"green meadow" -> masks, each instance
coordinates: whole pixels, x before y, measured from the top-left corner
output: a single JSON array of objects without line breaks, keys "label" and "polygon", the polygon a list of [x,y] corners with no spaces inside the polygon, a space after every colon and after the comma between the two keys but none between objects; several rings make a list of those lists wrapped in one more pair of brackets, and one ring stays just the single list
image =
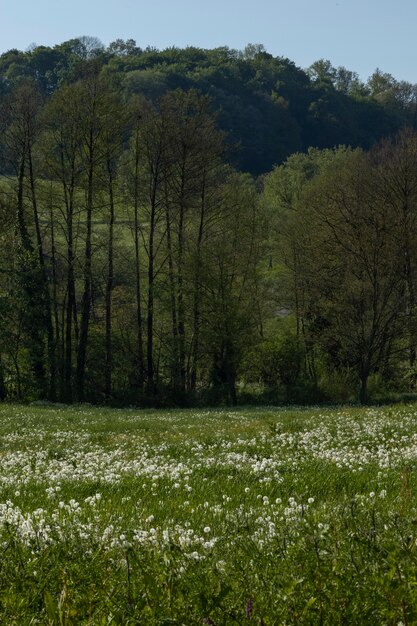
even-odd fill
[{"label": "green meadow", "polygon": [[0,623],[9,626],[60,625],[225,625],[354,624],[409,625],[417,622],[417,409],[413,404],[384,408],[237,409],[229,410],[119,410],[82,407],[1,405],[0,414]]}]

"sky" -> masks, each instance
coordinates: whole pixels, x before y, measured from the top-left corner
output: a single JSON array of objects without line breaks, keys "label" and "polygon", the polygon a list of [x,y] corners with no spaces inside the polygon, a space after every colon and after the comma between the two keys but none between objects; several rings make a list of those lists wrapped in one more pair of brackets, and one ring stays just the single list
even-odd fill
[{"label": "sky", "polygon": [[417,22],[417,0],[147,0],[28,0],[0,0],[0,53],[12,48],[25,50],[32,44],[52,46],[72,38],[84,35],[96,36],[106,45],[118,38],[135,40],[139,47],[153,46],[160,49],[172,46],[183,47],[190,45],[205,48],[212,48],[226,45],[231,48],[242,49],[249,43],[261,43],[272,55],[287,57],[301,67],[306,68],[320,58],[329,59],[335,67],[342,65],[357,72],[364,81],[377,68],[390,73],[397,79],[417,83],[417,44],[415,34]]}]

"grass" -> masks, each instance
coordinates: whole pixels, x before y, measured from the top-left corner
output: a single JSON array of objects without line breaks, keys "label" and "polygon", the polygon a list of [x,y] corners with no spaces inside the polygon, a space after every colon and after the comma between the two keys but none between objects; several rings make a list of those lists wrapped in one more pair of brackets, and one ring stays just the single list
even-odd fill
[{"label": "grass", "polygon": [[417,410],[415,405],[375,408],[285,410],[272,408],[194,411],[152,411],[5,405],[0,407],[0,624],[18,625],[207,624],[222,625],[335,624],[417,624]]}]

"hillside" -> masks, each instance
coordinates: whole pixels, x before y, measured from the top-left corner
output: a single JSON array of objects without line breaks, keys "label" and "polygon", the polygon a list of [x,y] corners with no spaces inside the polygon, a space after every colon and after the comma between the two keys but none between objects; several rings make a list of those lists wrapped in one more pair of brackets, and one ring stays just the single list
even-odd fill
[{"label": "hillside", "polygon": [[415,88],[411,84],[397,81],[391,76],[377,70],[366,84],[360,81],[356,73],[341,67],[335,68],[327,61],[320,60],[304,71],[285,57],[273,57],[260,45],[248,45],[243,52],[223,47],[210,50],[197,48],[140,49],[133,40],[117,40],[105,48],[96,38],[82,37],[52,47],[38,46],[26,52],[11,50],[0,55],[0,99],[23,77],[33,77],[47,97],[63,84],[74,82],[88,72],[92,65],[99,68],[102,74],[127,97],[140,93],[154,101],[168,90],[194,88],[210,96],[220,127],[226,134],[231,160],[238,169],[257,175],[269,171],[296,151],[306,151],[308,147],[327,148],[343,144],[368,148],[381,138],[396,132],[405,125],[415,126]]}]

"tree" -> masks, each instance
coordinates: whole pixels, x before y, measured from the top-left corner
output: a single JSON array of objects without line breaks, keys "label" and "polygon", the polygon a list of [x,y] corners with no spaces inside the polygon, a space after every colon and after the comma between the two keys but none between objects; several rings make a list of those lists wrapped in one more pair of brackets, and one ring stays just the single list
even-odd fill
[{"label": "tree", "polygon": [[[92,295],[92,265],[93,251],[92,246],[93,218],[102,184],[101,176],[104,169],[111,178],[113,163],[113,147],[121,137],[115,138],[115,130],[119,131],[120,110],[117,101],[106,83],[105,84],[94,70],[88,77],[62,90],[51,103],[51,120],[49,126],[56,147],[50,166],[61,182],[65,208],[64,218],[66,227],[68,271],[67,275],[68,295],[66,317],[66,351],[65,362],[66,396],[73,396],[70,382],[72,365],[72,321],[74,321],[77,344],[76,385],[76,397],[81,402],[85,396],[85,378]],[[85,226],[83,270],[83,287],[78,319],[78,309],[75,296],[73,223],[78,184],[85,189],[84,205],[81,209]],[[108,267],[111,274],[111,260]],[[111,198],[109,206],[114,206]]]},{"label": "tree", "polygon": [[157,112],[149,102],[144,107],[140,129],[138,136],[143,152],[142,162],[143,174],[143,201],[146,207],[147,219],[148,224],[145,247],[147,258],[147,292],[146,315],[146,364],[147,392],[149,396],[155,396],[157,389],[155,378],[154,333],[155,312],[154,308],[155,300],[155,283],[158,270],[156,265],[157,257],[164,235],[158,232],[158,228],[164,216],[162,198],[165,175],[165,166],[166,152],[164,128],[162,121]]},{"label": "tree", "polygon": [[416,314],[417,248],[416,244],[417,240],[417,135],[409,129],[405,129],[392,139],[383,141],[372,152],[375,174],[375,183],[379,202],[387,203],[396,216],[397,222],[397,228],[392,231],[399,254],[403,261],[399,276],[404,282],[405,312],[407,323],[408,358],[410,369],[414,367],[416,359],[417,325]]},{"label": "tree", "polygon": [[66,287],[63,307],[61,371],[61,398],[70,403],[73,399],[73,362],[74,344],[78,345],[79,327],[75,277],[76,269],[76,247],[75,220],[79,217],[80,205],[79,190],[82,184],[84,171],[81,148],[82,143],[81,128],[79,122],[79,86],[63,86],[54,95],[46,107],[44,114],[46,132],[42,140],[41,149],[45,159],[47,177],[56,182],[55,193],[57,197],[59,187],[62,206],[58,208],[62,219],[58,220],[59,229],[63,231],[67,251],[63,254],[65,259]]},{"label": "tree", "polygon": [[141,48],[137,47],[135,39],[129,39],[125,40],[121,39],[117,39],[110,43],[107,50],[111,55],[122,56],[133,56],[141,53],[142,52]]},{"label": "tree", "polygon": [[325,85],[332,86],[336,80],[337,74],[337,70],[334,68],[329,60],[321,59],[314,62],[308,69],[308,74],[312,80],[314,82],[320,85]]},{"label": "tree", "polygon": [[[215,121],[209,109],[209,100],[194,91],[187,92],[177,91],[165,95],[158,104],[166,139],[166,168],[164,194],[166,217],[169,271],[171,288],[171,313],[173,328],[173,358],[172,369],[175,374],[174,380],[175,392],[179,398],[184,398],[187,388],[191,387],[195,388],[195,381],[199,347],[200,315],[200,252],[210,210],[210,197],[215,180],[212,171],[219,167],[219,160],[223,150],[222,143],[222,135],[215,127]],[[195,251],[195,268],[193,276],[187,277],[187,257]],[[193,290],[193,315],[188,314],[188,293]],[[191,331],[187,329],[186,320],[192,318]],[[191,244],[190,240],[195,237],[196,244]],[[192,285],[191,291],[186,285]],[[188,338],[191,332],[193,339]]]},{"label": "tree", "polygon": [[[33,81],[23,81],[11,93],[6,102],[3,110],[5,155],[16,176],[16,226],[19,237],[18,278],[26,300],[24,307],[24,326],[30,338],[30,349],[33,372],[40,396],[55,399],[56,372],[55,351],[55,342],[52,323],[50,298],[45,261],[44,247],[40,224],[34,166],[34,146],[39,130],[40,111],[42,103],[39,91]],[[33,218],[33,226],[29,224],[25,199],[26,192],[29,196]],[[46,335],[48,360],[45,360],[44,345]]]},{"label": "tree", "polygon": [[312,319],[316,298],[312,285],[314,281],[314,269],[311,262],[311,256],[316,245],[315,233],[311,226],[312,218],[309,204],[304,201],[305,191],[309,184],[334,158],[334,152],[310,149],[307,154],[294,154],[281,166],[275,168],[264,180],[263,201],[266,208],[270,226],[268,234],[269,264],[268,281],[271,285],[272,293],[272,311],[289,312],[295,317],[295,331],[297,340],[304,353],[304,370],[308,378],[317,386],[318,378],[316,365],[317,339],[311,329],[309,321]]},{"label": "tree", "polygon": [[204,303],[203,314],[205,332],[204,340],[206,353],[210,355],[211,366],[208,375],[213,388],[226,386],[230,400],[233,405],[237,404],[237,380],[245,352],[251,343],[256,332],[258,319],[256,302],[258,265],[262,255],[261,238],[261,223],[255,189],[249,177],[231,173],[222,186],[222,212],[215,232],[205,250],[203,274]]},{"label": "tree", "polygon": [[370,373],[382,369],[389,359],[391,351],[400,331],[399,320],[402,309],[404,292],[402,281],[398,280],[402,266],[402,259],[394,240],[398,225],[397,214],[374,186],[374,171],[368,157],[360,152],[345,152],[343,158],[332,164],[331,170],[323,171],[309,187],[305,200],[311,207],[316,239],[315,253],[311,259],[315,276],[313,288],[316,294],[315,323],[319,329],[321,344],[336,364],[355,367],[360,381],[359,397],[362,404],[367,402],[367,384]]},{"label": "tree", "polygon": [[122,149],[123,138],[127,120],[122,104],[115,96],[113,99],[109,99],[103,115],[104,173],[105,186],[107,187],[108,199],[108,233],[107,256],[107,270],[105,296],[105,386],[104,394],[106,402],[110,400],[112,389],[113,356],[112,351],[112,293],[114,285],[114,234],[115,212],[115,190],[117,175],[117,167]]}]

